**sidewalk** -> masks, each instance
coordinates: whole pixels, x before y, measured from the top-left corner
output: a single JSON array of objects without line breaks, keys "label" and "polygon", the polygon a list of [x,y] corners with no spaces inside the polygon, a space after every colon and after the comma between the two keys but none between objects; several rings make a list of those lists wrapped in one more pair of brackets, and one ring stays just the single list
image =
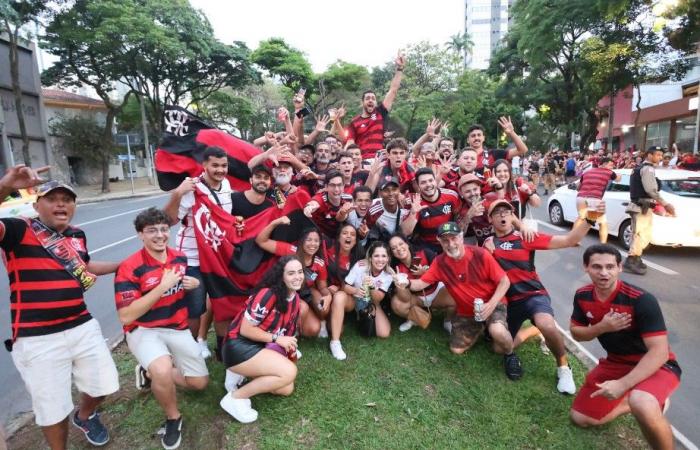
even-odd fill
[{"label": "sidewalk", "polygon": [[152,185],[148,177],[134,178],[134,188],[132,194],[132,188],[130,180],[126,180],[115,182],[110,182],[110,193],[101,193],[101,183],[92,185],[86,185],[74,187],[77,194],[77,204],[81,204],[99,202],[110,200],[149,196],[163,193],[158,186],[156,180]]}]

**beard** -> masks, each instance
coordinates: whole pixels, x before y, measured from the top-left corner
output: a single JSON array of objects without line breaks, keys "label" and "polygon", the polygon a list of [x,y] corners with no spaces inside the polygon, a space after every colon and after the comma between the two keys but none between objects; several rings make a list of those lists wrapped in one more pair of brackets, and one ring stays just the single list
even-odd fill
[{"label": "beard", "polygon": [[275,183],[278,185],[286,185],[290,183],[292,178],[290,174],[286,173],[282,174],[277,174],[275,177]]},{"label": "beard", "polygon": [[330,156],[326,156],[324,155],[322,156],[320,155],[316,157],[317,162],[321,163],[322,164],[328,164],[330,161]]}]

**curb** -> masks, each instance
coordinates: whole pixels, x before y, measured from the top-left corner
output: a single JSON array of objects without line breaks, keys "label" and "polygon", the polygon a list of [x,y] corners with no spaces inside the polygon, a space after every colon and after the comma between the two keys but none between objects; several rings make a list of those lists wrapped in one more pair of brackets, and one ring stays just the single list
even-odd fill
[{"label": "curb", "polygon": [[[21,413],[13,419],[9,421],[5,429],[5,436],[2,436],[0,429],[0,437],[4,437],[7,442],[18,430],[31,423],[34,419],[34,413],[30,411],[30,412]],[[120,333],[116,340],[110,344],[109,339],[105,339],[111,352],[124,341],[124,334]],[[0,440],[0,446],[4,443]]]},{"label": "curb", "polygon": [[[592,353],[572,338],[570,334],[566,331],[555,321],[556,326],[565,339],[565,345],[568,351],[574,355],[580,361],[590,370],[598,364],[597,359]],[[676,444],[687,450],[699,450],[695,444],[672,425],[671,426],[676,443]]]},{"label": "curb", "polygon": [[105,201],[132,198],[146,197],[159,194],[167,193],[159,189],[155,190],[156,189],[148,191],[131,193],[129,192],[122,194],[104,194],[101,196],[95,197],[79,198],[76,202],[77,205],[83,204],[104,202]]}]

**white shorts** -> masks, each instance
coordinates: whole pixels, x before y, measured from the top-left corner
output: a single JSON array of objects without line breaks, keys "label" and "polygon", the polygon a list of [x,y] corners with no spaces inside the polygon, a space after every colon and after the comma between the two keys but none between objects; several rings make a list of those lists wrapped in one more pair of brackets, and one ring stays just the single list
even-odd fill
[{"label": "white shorts", "polygon": [[74,409],[71,392],[71,380],[79,391],[93,397],[105,396],[116,392],[119,388],[118,374],[109,349],[106,344],[97,320],[92,320],[71,329],[46,335],[18,338],[13,346],[12,359],[22,378],[31,397],[36,424],[40,426],[48,426],[56,424],[65,419]]},{"label": "white shorts", "polygon": [[204,359],[201,355],[200,348],[194,339],[189,329],[181,330],[165,328],[154,328],[138,327],[125,335],[129,349],[141,366],[147,369],[153,361],[162,356],[167,355],[172,357],[174,365],[187,377],[195,377],[208,376],[208,370]]},{"label": "white shorts", "polygon": [[425,296],[421,295],[418,294],[420,293],[416,293],[423,303],[424,308],[425,307],[430,307],[437,296],[444,287],[444,285],[442,282],[438,282],[438,283],[435,289],[432,293]]}]

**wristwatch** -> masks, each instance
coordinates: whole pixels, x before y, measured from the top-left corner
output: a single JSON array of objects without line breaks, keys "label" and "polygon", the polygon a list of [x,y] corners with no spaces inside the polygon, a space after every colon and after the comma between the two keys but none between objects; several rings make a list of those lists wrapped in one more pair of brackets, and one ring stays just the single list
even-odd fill
[{"label": "wristwatch", "polygon": [[271,341],[272,343],[276,343],[277,339],[278,339],[278,335],[276,333],[272,333]]}]

